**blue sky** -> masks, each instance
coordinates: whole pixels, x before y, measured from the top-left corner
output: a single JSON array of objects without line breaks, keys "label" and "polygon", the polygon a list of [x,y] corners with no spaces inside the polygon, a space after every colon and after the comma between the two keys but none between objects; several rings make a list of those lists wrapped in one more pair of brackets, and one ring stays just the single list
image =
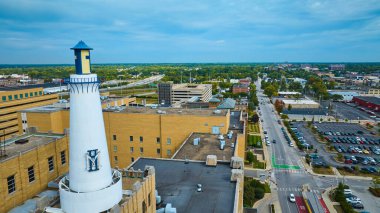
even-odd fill
[{"label": "blue sky", "polygon": [[92,56],[93,63],[141,63],[224,62],[282,62],[286,61],[301,62],[380,62],[380,0],[374,0],[168,0],[22,0],[0,0],[0,64],[36,64],[73,63],[73,53],[68,49],[82,39],[94,49]]}]

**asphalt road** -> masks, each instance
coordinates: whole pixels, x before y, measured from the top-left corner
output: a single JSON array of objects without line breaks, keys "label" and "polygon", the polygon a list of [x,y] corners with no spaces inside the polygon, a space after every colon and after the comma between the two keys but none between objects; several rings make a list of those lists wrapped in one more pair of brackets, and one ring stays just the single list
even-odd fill
[{"label": "asphalt road", "polygon": [[[288,146],[288,145],[281,131],[281,125],[277,123],[279,118],[276,113],[272,104],[268,104],[269,99],[263,95],[260,89],[260,79],[256,84],[258,91],[257,95],[260,103],[261,119],[263,119],[263,128],[267,131],[270,142],[274,139],[277,140],[275,144],[272,143],[268,148],[271,159],[275,158],[272,164],[273,168],[269,171],[245,171],[246,176],[259,176],[265,173],[266,177],[270,180],[272,192],[274,196],[280,203],[281,208],[283,213],[291,213],[298,212],[296,204],[288,202],[289,193],[293,193],[296,196],[301,196],[301,189],[304,184],[308,185],[310,190],[318,196],[327,188],[338,184],[343,178],[315,176],[307,173],[302,164],[301,159],[304,153],[300,152],[297,148]],[[359,180],[347,180],[346,178],[345,183],[358,188],[365,188],[370,185],[370,181]],[[281,168],[273,165],[292,165],[299,166],[299,169],[293,169]],[[272,200],[273,203],[276,200]]]}]

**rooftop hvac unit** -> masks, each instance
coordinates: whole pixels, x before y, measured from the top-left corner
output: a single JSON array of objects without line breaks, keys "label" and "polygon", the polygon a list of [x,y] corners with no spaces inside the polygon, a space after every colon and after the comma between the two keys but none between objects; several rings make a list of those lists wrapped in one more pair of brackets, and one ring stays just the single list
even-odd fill
[{"label": "rooftop hvac unit", "polygon": [[218,137],[219,140],[224,140],[224,138],[222,134],[221,133]]},{"label": "rooftop hvac unit", "polygon": [[200,141],[200,138],[195,138],[193,141],[193,145],[199,145]]},{"label": "rooftop hvac unit", "polygon": [[230,131],[227,135],[228,139],[231,139],[233,135],[232,131],[231,133]]},{"label": "rooftop hvac unit", "polygon": [[223,150],[224,150],[225,145],[225,141],[223,140],[221,140],[220,143],[220,149]]},{"label": "rooftop hvac unit", "polygon": [[158,195],[158,191],[156,189],[155,192],[156,204],[160,204],[162,202],[161,198],[162,197]]}]

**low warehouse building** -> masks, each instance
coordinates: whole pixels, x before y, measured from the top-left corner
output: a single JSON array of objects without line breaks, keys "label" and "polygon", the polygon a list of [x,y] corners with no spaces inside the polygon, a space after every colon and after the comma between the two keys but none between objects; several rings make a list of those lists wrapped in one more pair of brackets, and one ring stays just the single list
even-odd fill
[{"label": "low warehouse building", "polygon": [[284,99],[282,100],[284,107],[284,108],[288,109],[287,108],[291,105],[291,107],[296,109],[303,108],[319,108],[319,104],[316,102],[312,100],[304,99],[295,100],[297,99]]}]

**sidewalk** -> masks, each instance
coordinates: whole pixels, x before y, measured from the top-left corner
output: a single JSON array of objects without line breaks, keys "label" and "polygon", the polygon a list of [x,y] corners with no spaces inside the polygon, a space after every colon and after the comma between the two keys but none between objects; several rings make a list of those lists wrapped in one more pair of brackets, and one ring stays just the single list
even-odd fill
[{"label": "sidewalk", "polygon": [[329,197],[329,194],[331,190],[335,189],[335,187],[330,187],[326,189],[322,194],[322,198],[325,203],[327,207],[330,212],[331,213],[337,213],[337,212],[334,207],[333,207],[336,202],[332,202]]},{"label": "sidewalk", "polygon": [[320,174],[314,173],[312,169],[309,164],[306,163],[304,158],[303,157],[302,162],[303,164],[305,169],[309,174],[322,177],[328,177],[337,178],[335,177],[348,179],[363,180],[372,180],[372,177],[352,176],[342,176],[339,172],[335,167],[332,167],[333,170],[335,174],[334,175]]}]

